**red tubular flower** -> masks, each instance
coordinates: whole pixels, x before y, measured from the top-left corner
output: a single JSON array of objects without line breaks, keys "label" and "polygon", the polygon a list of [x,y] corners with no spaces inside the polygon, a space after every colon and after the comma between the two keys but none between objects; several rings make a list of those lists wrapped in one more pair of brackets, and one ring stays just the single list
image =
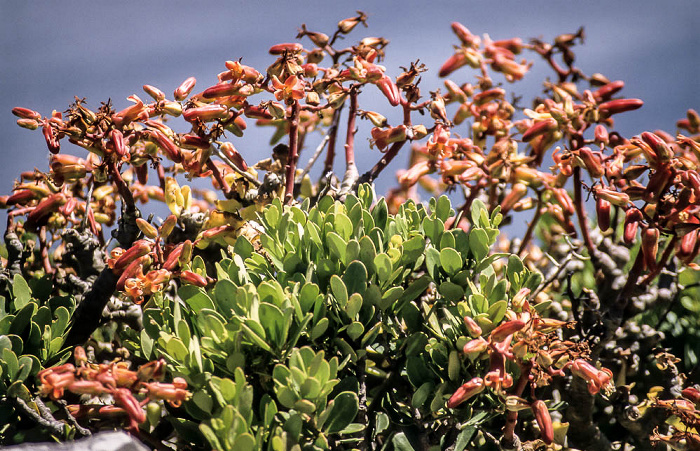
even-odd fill
[{"label": "red tubular flower", "polygon": [[441,67],[438,74],[441,77],[445,77],[460,68],[466,65],[475,68],[479,67],[481,58],[480,54],[472,49],[460,49],[445,61]]},{"label": "red tubular flower", "polygon": [[457,389],[447,402],[447,407],[452,409],[479,393],[483,391],[485,387],[483,379],[478,377],[475,377]]},{"label": "red tubular flower", "polygon": [[541,432],[541,439],[548,445],[552,443],[554,438],[552,420],[546,405],[543,400],[538,400],[532,403],[531,408]]},{"label": "red tubular flower", "polygon": [[16,107],[12,109],[12,113],[16,116],[21,118],[26,119],[40,120],[42,116],[37,112],[30,109],[20,107]]},{"label": "red tubular flower", "polygon": [[59,366],[45,369],[39,372],[37,376],[41,384],[39,388],[40,393],[43,397],[49,395],[54,399],[58,399],[62,397],[65,388],[75,381],[75,366],[71,364],[64,364]]},{"label": "red tubular flower", "polygon": [[696,404],[696,406],[700,407],[700,390],[699,390],[695,387],[688,387],[684,389],[683,389],[681,393],[683,397],[691,401]]},{"label": "red tubular flower", "polygon": [[29,189],[21,189],[16,191],[6,199],[6,206],[10,206],[18,204],[21,205],[25,205],[31,201],[37,198],[37,193]]},{"label": "red tubular flower", "polygon": [[453,22],[451,25],[452,30],[464,45],[471,46],[478,46],[480,42],[480,38],[470,32],[470,30],[459,22]]},{"label": "red tubular flower", "polygon": [[427,160],[423,160],[415,164],[399,176],[398,181],[402,186],[407,187],[412,186],[417,183],[420,178],[434,171],[434,166],[431,161]]}]

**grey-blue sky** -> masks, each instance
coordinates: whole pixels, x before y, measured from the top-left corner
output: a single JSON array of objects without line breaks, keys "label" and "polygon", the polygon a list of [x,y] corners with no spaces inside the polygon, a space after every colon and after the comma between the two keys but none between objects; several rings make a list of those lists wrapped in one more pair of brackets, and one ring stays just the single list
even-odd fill
[{"label": "grey-blue sky", "polygon": [[[693,0],[665,2],[647,0],[570,2],[564,1],[368,1],[346,2],[320,1],[271,2],[257,1],[122,1],[118,2],[54,1],[15,2],[2,0],[0,4],[0,159],[0,192],[8,193],[18,172],[35,166],[46,171],[48,154],[40,133],[18,128],[10,111],[13,106],[24,106],[48,115],[52,109],[64,110],[75,95],[87,98],[88,105],[95,106],[110,97],[118,108],[127,106],[126,96],[135,93],[143,95],[141,86],[148,82],[169,93],[187,76],[196,76],[199,89],[212,85],[225,60],[243,58],[244,63],[263,69],[274,60],[266,53],[271,44],[292,41],[301,22],[313,30],[331,32],[338,20],[362,10],[369,14],[369,29],[358,29],[349,39],[372,35],[390,39],[385,65],[392,76],[399,75],[401,67],[419,58],[432,70],[423,75],[423,93],[442,85],[435,74],[456,41],[448,25],[457,20],[476,33],[489,33],[492,38],[537,37],[547,38],[585,26],[588,38],[585,46],[577,48],[578,64],[587,73],[597,72],[626,81],[625,96],[644,98],[645,107],[621,117],[616,128],[629,135],[656,128],[675,131],[675,121],[684,115],[686,108],[699,108],[700,92],[698,79],[700,8]],[[269,153],[267,129],[234,142],[250,161]],[[364,123],[358,137],[360,170],[367,169],[379,156],[366,145],[369,127]],[[538,65],[517,90],[530,95],[537,93],[547,69]],[[372,89],[367,91],[362,100],[366,109],[387,110],[386,101]],[[473,75],[464,71],[454,79],[468,82]],[[392,182],[387,176],[377,189],[382,193]],[[406,159],[398,158],[396,165],[403,165]]]}]

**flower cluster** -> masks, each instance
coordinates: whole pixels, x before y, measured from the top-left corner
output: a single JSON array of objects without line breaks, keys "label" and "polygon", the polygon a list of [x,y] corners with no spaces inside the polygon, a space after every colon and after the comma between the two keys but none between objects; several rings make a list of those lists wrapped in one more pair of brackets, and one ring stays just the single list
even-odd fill
[{"label": "flower cluster", "polygon": [[[532,409],[541,432],[541,439],[548,444],[554,440],[550,414],[544,401],[535,398],[530,402],[520,397],[528,384],[534,397],[535,389],[549,384],[553,376],[565,376],[565,370],[570,369],[572,374],[585,380],[592,396],[602,391],[609,394],[614,390],[611,371],[605,368],[598,369],[583,358],[586,349],[572,342],[564,341],[557,337],[556,331],[567,326],[566,322],[542,317],[531,307],[527,297],[531,291],[525,287],[513,298],[513,309],[506,313],[506,320],[495,328],[484,339],[482,329],[473,318],[465,315],[464,320],[467,331],[473,338],[464,345],[463,352],[471,360],[487,358],[489,362],[487,373],[483,377],[475,377],[462,385],[447,401],[447,408],[455,408],[488,388],[504,403],[506,409],[514,413],[523,409]],[[514,385],[514,378],[508,369],[507,362],[513,362],[519,373],[519,381]]]},{"label": "flower cluster", "polygon": [[95,364],[89,363],[83,348],[78,346],[74,352],[75,365],[68,363],[40,371],[37,376],[40,383],[39,392],[41,396],[47,396],[54,400],[63,398],[66,391],[80,395],[89,395],[93,397],[111,396],[114,404],[99,406],[81,404],[68,406],[70,413],[78,418],[93,414],[100,415],[128,415],[132,430],[138,430],[138,425],[146,420],[146,414],[143,408],[148,402],[163,400],[177,408],[192,395],[187,390],[187,382],[182,378],[176,377],[171,384],[162,382],[165,374],[165,361],[159,360],[142,365],[135,371],[129,369],[129,364],[125,362],[115,362],[108,364]]}]

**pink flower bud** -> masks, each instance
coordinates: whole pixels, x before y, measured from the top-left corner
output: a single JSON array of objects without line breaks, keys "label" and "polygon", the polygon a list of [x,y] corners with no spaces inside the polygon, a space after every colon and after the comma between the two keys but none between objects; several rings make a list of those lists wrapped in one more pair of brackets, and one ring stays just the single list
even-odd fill
[{"label": "pink flower bud", "polygon": [[502,323],[491,332],[490,337],[491,342],[496,343],[502,342],[504,340],[509,336],[519,331],[524,328],[527,323],[525,321],[518,319]]},{"label": "pink flower bud", "polygon": [[477,356],[488,349],[488,342],[480,336],[468,342],[464,345],[463,350],[464,354],[470,357],[474,357]]},{"label": "pink flower bud", "polygon": [[598,107],[599,111],[604,119],[612,115],[624,112],[635,110],[643,106],[643,101],[639,99],[616,99],[600,104]]},{"label": "pink flower bud", "polygon": [[165,94],[159,89],[151,85],[143,85],[143,90],[148,94],[155,100],[157,101],[161,101],[165,100]]},{"label": "pink flower bud", "polygon": [[296,53],[301,52],[303,48],[302,44],[298,43],[283,43],[272,46],[269,50],[269,53],[273,55],[280,55],[286,52],[292,53]]},{"label": "pink flower bud", "polygon": [[541,432],[541,439],[548,445],[553,442],[554,436],[551,416],[545,403],[541,400],[538,400],[533,403],[531,407]]},{"label": "pink flower bud", "polygon": [[464,318],[464,322],[467,329],[469,333],[472,337],[478,337],[482,334],[482,330],[480,327],[473,318],[469,317],[470,316],[465,316]]},{"label": "pink flower bud", "polygon": [[42,115],[36,111],[25,108],[20,107],[16,107],[12,109],[12,113],[16,116],[25,119],[41,120]]},{"label": "pink flower bud", "polygon": [[452,409],[484,390],[484,383],[483,378],[475,377],[457,389],[447,402],[447,407]]},{"label": "pink flower bud", "polygon": [[124,268],[136,259],[147,254],[151,251],[153,243],[146,240],[138,240],[115,261],[112,267],[113,271],[118,271]]},{"label": "pink flower bud", "polygon": [[191,122],[198,120],[205,122],[207,122],[226,117],[228,114],[228,107],[221,105],[207,105],[205,106],[190,108],[184,111],[183,112],[183,116],[186,121]]},{"label": "pink flower bud", "polygon": [[600,197],[596,199],[596,210],[598,221],[598,225],[601,231],[605,231],[609,228],[610,224],[610,217],[611,205],[608,201]]},{"label": "pink flower bud", "polygon": [[397,106],[401,101],[401,95],[398,88],[388,75],[383,75],[376,83],[376,85],[389,101],[392,106]]},{"label": "pink flower bud", "polygon": [[521,139],[525,142],[529,142],[536,137],[552,131],[556,130],[559,124],[552,118],[548,118],[543,120],[538,121],[524,132]]},{"label": "pink flower bud", "polygon": [[174,92],[174,97],[177,101],[181,101],[185,99],[190,93],[193,89],[196,83],[196,77],[188,77]]},{"label": "pink flower bud", "polygon": [[639,221],[641,221],[643,218],[641,211],[634,207],[627,210],[625,217],[623,238],[625,243],[629,244],[633,243],[635,239]]},{"label": "pink flower bud", "polygon": [[185,271],[181,271],[180,275],[180,279],[184,282],[190,284],[200,287],[205,287],[207,284],[207,278],[192,271],[186,270]]},{"label": "pink flower bud", "polygon": [[607,100],[624,87],[624,82],[620,80],[611,82],[604,85],[597,90],[592,93],[593,97],[597,102],[601,102]]},{"label": "pink flower bud", "polygon": [[237,94],[240,86],[234,84],[228,83],[220,83],[206,89],[202,92],[202,97],[206,99],[221,97],[225,97]]},{"label": "pink flower bud", "polygon": [[480,38],[471,33],[470,30],[460,23],[458,22],[453,22],[451,25],[452,30],[459,39],[464,45],[477,47],[480,42]]}]

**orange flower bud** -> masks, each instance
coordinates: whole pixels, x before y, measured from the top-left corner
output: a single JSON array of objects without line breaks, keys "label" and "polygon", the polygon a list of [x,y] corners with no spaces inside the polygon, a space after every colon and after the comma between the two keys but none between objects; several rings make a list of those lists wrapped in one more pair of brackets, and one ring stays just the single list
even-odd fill
[{"label": "orange flower bud", "polygon": [[460,68],[466,65],[475,68],[479,67],[481,58],[479,54],[472,49],[460,49],[445,61],[445,62],[441,67],[438,74],[441,77],[445,77]]},{"label": "orange flower bud", "polygon": [[47,124],[42,127],[42,131],[49,150],[52,154],[57,154],[60,150],[60,142],[54,136],[52,128]]},{"label": "orange flower bud", "polygon": [[445,80],[444,84],[447,89],[449,93],[449,100],[459,102],[457,103],[462,103],[467,102],[468,98],[466,94],[457,84],[450,80]]},{"label": "orange flower bud", "polygon": [[596,155],[592,152],[590,148],[586,147],[582,147],[582,148],[578,150],[578,155],[583,162],[585,168],[589,173],[592,178],[601,178],[604,174],[604,169],[602,163],[601,158]]},{"label": "orange flower bud", "polygon": [[211,144],[208,140],[193,134],[185,134],[180,137],[180,146],[184,148],[193,150],[200,149],[209,149]]},{"label": "orange flower bud", "polygon": [[242,156],[235,148],[231,142],[225,142],[220,146],[220,150],[240,169],[244,171],[248,171],[248,166]]},{"label": "orange flower bud", "polygon": [[541,432],[541,439],[548,445],[553,442],[554,437],[552,421],[547,407],[543,400],[536,400],[531,407]]},{"label": "orange flower bud", "polygon": [[283,43],[272,46],[269,50],[269,53],[273,55],[280,55],[286,52],[294,53],[301,52],[303,48],[302,44],[298,43]]},{"label": "orange flower bud", "polygon": [[121,158],[125,157],[128,153],[128,149],[124,141],[124,138],[122,132],[116,129],[112,129],[110,132],[110,138],[115,151],[117,155]]},{"label": "orange flower bud", "polygon": [[484,383],[483,378],[475,377],[457,389],[447,402],[447,407],[452,409],[484,390]]},{"label": "orange flower bud", "polygon": [[697,241],[698,235],[698,230],[692,230],[683,236],[681,240],[680,247],[680,253],[684,256],[692,255],[695,251],[698,240]]},{"label": "orange flower bud", "polygon": [[190,93],[193,89],[196,83],[196,77],[188,77],[174,92],[174,96],[177,101],[181,101],[185,99]]},{"label": "orange flower bud", "polygon": [[229,83],[220,83],[205,89],[202,93],[202,97],[206,99],[221,97],[225,97],[237,94],[240,86],[235,84]]},{"label": "orange flower bud", "polygon": [[695,387],[688,387],[684,389],[683,389],[681,393],[683,397],[691,401],[700,407],[700,390],[699,390]]},{"label": "orange flower bud", "polygon": [[388,144],[405,140],[407,137],[406,131],[407,129],[405,125],[399,125],[399,126],[386,129],[374,128],[371,131],[372,139],[371,143],[377,146],[380,150],[384,150],[388,145]]},{"label": "orange flower bud", "polygon": [[155,138],[158,145],[167,157],[176,163],[182,162],[182,154],[180,148],[169,138],[164,134],[158,130],[150,130],[150,134]]}]

